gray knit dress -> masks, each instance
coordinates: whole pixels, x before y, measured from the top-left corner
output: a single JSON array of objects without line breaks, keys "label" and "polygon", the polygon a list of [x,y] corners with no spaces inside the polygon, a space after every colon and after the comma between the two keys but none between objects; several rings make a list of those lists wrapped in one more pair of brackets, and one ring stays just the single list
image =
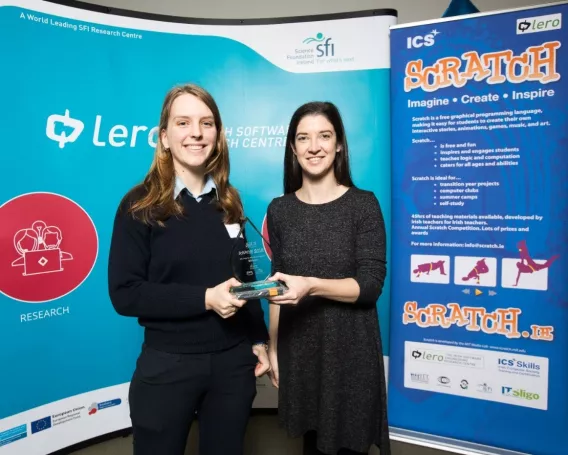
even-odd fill
[{"label": "gray knit dress", "polygon": [[355,278],[361,288],[360,299],[354,304],[337,302],[317,297],[308,297],[297,305],[281,305],[278,334],[278,358],[280,379],[279,394],[279,414],[281,424],[291,437],[298,437],[311,430],[317,431],[317,445],[319,450],[330,455],[334,455],[342,448],[365,453],[373,443],[379,447],[381,455],[390,455],[385,376],[376,302],[382,290],[386,274],[386,243],[383,217],[378,201],[373,193],[351,187],[344,195],[331,202],[323,204],[307,204],[290,194],[274,199],[269,206],[267,216],[270,243],[273,254],[273,270],[292,275],[330,279]]}]

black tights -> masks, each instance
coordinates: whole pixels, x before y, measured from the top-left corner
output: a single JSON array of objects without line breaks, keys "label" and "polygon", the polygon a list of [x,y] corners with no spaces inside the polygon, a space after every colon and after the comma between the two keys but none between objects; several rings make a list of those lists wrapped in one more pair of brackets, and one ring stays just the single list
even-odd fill
[{"label": "black tights", "polygon": [[[305,434],[303,440],[303,455],[327,455],[317,449],[317,437],[316,432],[310,431]],[[347,449],[341,449],[336,455],[367,455],[367,453],[362,452],[358,452]]]}]

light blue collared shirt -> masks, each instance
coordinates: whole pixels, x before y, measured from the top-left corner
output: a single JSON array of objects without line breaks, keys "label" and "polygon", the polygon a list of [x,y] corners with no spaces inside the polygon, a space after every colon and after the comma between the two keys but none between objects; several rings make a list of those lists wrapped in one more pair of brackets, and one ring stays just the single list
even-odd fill
[{"label": "light blue collared shirt", "polygon": [[175,182],[174,195],[174,199],[177,198],[183,189],[187,189],[189,195],[193,197],[199,202],[201,201],[203,196],[209,193],[213,190],[217,190],[216,184],[210,175],[208,175],[204,187],[199,195],[195,195],[191,193],[191,192],[185,185],[179,176],[176,176]]}]

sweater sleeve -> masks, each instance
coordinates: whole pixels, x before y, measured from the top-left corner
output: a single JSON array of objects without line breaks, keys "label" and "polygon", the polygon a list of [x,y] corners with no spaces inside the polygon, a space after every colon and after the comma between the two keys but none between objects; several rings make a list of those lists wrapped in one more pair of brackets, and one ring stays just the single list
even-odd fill
[{"label": "sweater sleeve", "polygon": [[189,318],[206,313],[205,298],[206,286],[197,286],[182,284],[169,284],[153,283],[148,280],[148,269],[150,258],[151,227],[146,225],[132,217],[127,208],[127,203],[122,203],[115,216],[110,248],[108,267],[108,279],[109,295],[114,308],[120,315],[133,317],[155,319],[176,319]]},{"label": "sweater sleeve", "polygon": [[355,279],[360,286],[360,294],[356,304],[365,305],[375,305],[382,292],[387,271],[386,266],[386,235],[384,221],[379,202],[374,194],[370,194],[357,208],[361,215],[357,224],[356,239],[356,259],[357,271]]},{"label": "sweater sleeve", "polygon": [[[263,311],[260,299],[254,299],[248,301],[243,308],[245,311],[247,316],[249,332],[249,339],[254,343],[263,343],[267,342],[269,338],[268,331],[264,318],[264,311]],[[256,281],[257,279],[252,262],[248,262],[247,270],[245,272],[245,276],[249,276],[248,282]],[[246,244],[246,231],[244,234]]]}]

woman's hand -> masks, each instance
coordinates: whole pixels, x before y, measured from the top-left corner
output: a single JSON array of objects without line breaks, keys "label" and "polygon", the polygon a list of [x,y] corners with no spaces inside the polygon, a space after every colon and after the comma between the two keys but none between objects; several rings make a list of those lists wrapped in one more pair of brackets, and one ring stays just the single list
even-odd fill
[{"label": "woman's hand", "polygon": [[253,345],[253,353],[258,357],[258,361],[257,365],[255,369],[255,376],[260,377],[267,373],[271,371],[271,366],[266,348],[262,345]]},{"label": "woman's hand", "polygon": [[205,305],[207,310],[213,310],[223,318],[226,319],[233,316],[246,302],[245,300],[237,300],[229,291],[231,287],[242,285],[238,280],[232,278],[212,288],[206,289],[205,300]]},{"label": "woman's hand", "polygon": [[268,375],[272,383],[275,388],[279,388],[279,374],[277,354],[277,350],[271,346],[270,346],[268,350],[268,357],[270,362],[271,370],[269,370]]},{"label": "woman's hand", "polygon": [[289,290],[281,296],[269,297],[268,299],[271,303],[281,305],[297,305],[302,299],[310,294],[312,288],[312,284],[310,278],[305,277],[288,275],[278,272],[268,279],[271,281],[283,281]]}]

